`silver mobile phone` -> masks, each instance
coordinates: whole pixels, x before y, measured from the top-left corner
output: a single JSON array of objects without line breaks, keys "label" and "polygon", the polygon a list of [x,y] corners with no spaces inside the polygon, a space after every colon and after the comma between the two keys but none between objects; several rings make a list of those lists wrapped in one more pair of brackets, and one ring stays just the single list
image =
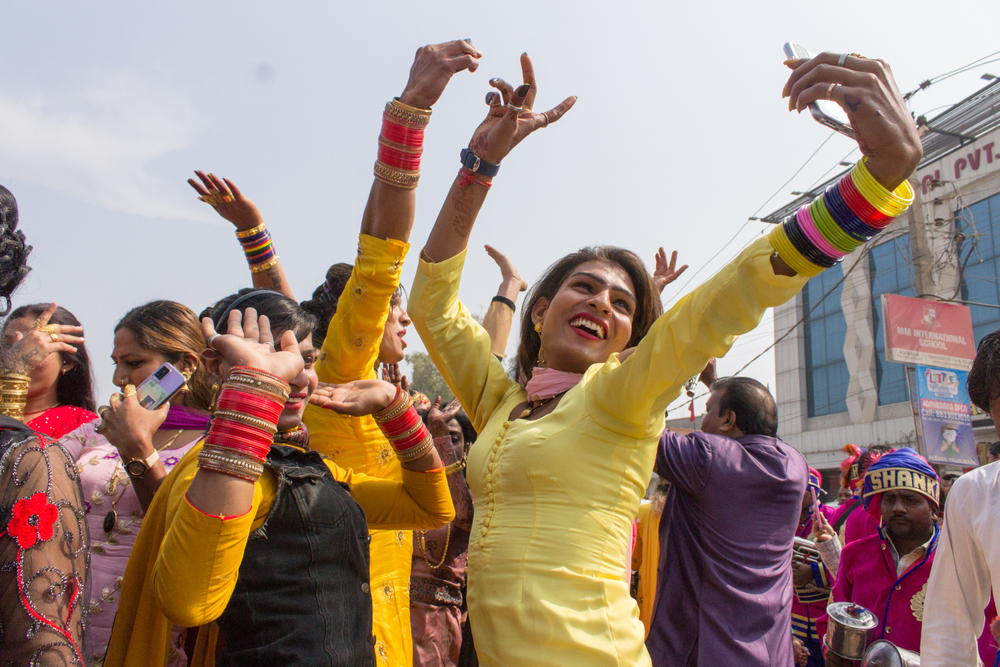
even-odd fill
[{"label": "silver mobile phone", "polygon": [[[835,102],[828,100],[819,100],[808,105],[813,118],[818,122],[854,140],[855,134],[850,125],[850,120],[842,108]],[[787,59],[810,59],[815,56],[809,50],[794,42],[787,42],[782,49]]]}]

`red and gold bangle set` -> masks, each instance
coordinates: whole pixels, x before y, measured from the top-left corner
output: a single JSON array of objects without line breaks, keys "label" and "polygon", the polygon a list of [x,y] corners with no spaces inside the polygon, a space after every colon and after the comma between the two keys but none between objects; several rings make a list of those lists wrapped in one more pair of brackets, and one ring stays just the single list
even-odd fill
[{"label": "red and gold bangle set", "polygon": [[263,471],[263,464],[270,448],[280,415],[289,396],[290,387],[282,378],[258,369],[243,366],[233,368],[217,399],[215,412],[202,450],[199,454],[199,467],[205,469],[255,482]]},{"label": "red and gold bangle set", "polygon": [[412,462],[428,454],[433,447],[433,439],[413,405],[408,393],[397,387],[395,398],[387,407],[373,415],[382,432],[392,445],[399,460],[403,462]]},{"label": "red and gold bangle set", "polygon": [[430,120],[431,111],[408,106],[396,98],[387,103],[383,115],[383,122],[379,140],[378,158],[374,168],[374,175],[379,181],[395,186],[410,189],[416,188],[419,178],[419,168],[423,150],[424,132]]}]

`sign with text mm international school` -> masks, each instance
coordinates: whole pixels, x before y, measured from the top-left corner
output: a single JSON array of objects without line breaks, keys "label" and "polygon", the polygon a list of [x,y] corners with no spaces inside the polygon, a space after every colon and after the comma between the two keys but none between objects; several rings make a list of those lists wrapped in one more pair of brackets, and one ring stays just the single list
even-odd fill
[{"label": "sign with text mm international school", "polygon": [[917,364],[969,371],[976,352],[969,306],[887,294],[881,296],[886,361],[908,364]]},{"label": "sign with text mm international school", "polygon": [[979,460],[971,420],[971,410],[967,387],[968,372],[955,370],[922,366],[918,365],[916,370],[919,404],[919,417],[925,457],[932,463],[970,467],[979,465]]}]

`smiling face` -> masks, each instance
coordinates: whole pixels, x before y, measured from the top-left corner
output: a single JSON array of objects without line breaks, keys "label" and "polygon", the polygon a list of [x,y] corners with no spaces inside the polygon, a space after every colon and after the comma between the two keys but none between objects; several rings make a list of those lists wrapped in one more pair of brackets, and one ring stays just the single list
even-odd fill
[{"label": "smiling face", "polygon": [[[286,431],[294,429],[301,425],[303,415],[309,402],[309,398],[318,385],[318,378],[315,366],[315,362],[318,355],[312,343],[312,335],[310,334],[297,344],[305,363],[304,368],[290,383],[290,395],[280,416],[277,425],[279,431]],[[277,334],[275,338],[281,340]]]},{"label": "smiling face", "polygon": [[404,337],[411,322],[399,297],[394,297],[392,303],[388,317],[385,324],[382,338],[380,343],[378,361],[382,363],[393,364],[402,361],[405,355],[406,344]]},{"label": "smiling face", "polygon": [[623,351],[631,338],[636,305],[635,288],[631,279],[624,269],[604,261],[589,261],[574,267],[551,300],[541,298],[532,310],[532,321],[542,324],[541,338],[544,366],[563,371],[583,373],[593,364],[605,362],[612,354]]}]

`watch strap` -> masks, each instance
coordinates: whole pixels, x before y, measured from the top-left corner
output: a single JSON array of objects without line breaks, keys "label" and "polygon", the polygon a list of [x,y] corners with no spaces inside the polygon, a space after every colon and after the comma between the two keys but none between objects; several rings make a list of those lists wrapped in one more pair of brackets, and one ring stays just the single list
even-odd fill
[{"label": "watch strap", "polygon": [[478,173],[488,177],[493,177],[499,172],[500,164],[492,164],[482,160],[467,148],[463,148],[460,154],[462,166],[474,173]]},{"label": "watch strap", "polygon": [[[159,452],[155,450],[150,456],[145,459],[133,459],[126,463],[125,468],[130,477],[140,477],[145,474],[148,470],[160,460]],[[129,469],[130,466],[135,463],[142,463],[144,467],[141,473],[133,474]]]}]

